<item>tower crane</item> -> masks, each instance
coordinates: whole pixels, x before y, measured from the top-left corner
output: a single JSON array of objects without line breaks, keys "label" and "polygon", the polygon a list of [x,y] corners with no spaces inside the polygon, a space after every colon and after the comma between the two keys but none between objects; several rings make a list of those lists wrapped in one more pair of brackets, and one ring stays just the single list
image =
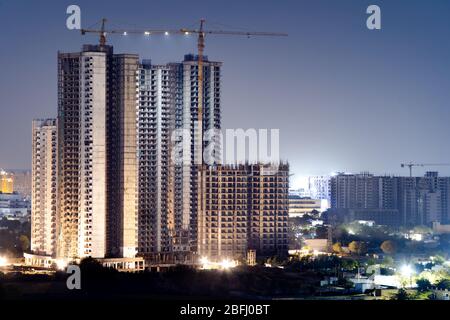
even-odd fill
[{"label": "tower crane", "polygon": [[408,163],[402,163],[401,166],[402,168],[407,167],[409,168],[410,177],[412,177],[412,168],[415,167],[435,166],[450,166],[450,163],[424,163],[426,164],[418,163],[414,163],[410,162]]},{"label": "tower crane", "polygon": [[[262,32],[244,31],[209,30],[204,29],[206,19],[200,19],[199,29],[183,28],[171,30],[151,29],[145,29],[139,30],[135,29],[129,30],[119,30],[121,29],[108,30],[104,27],[107,21],[104,17],[101,21],[101,29],[81,29],[81,34],[84,35],[88,33],[99,34],[99,42],[100,46],[106,46],[106,34],[119,34],[123,35],[134,34],[140,34],[148,36],[158,34],[168,35],[171,34],[184,35],[197,34],[197,47],[198,53],[197,57],[198,69],[198,123],[199,137],[203,137],[203,66],[205,42],[206,35],[221,35],[244,36],[250,37],[253,36],[287,36],[287,33]],[[201,155],[201,162],[203,165],[203,158]]]}]

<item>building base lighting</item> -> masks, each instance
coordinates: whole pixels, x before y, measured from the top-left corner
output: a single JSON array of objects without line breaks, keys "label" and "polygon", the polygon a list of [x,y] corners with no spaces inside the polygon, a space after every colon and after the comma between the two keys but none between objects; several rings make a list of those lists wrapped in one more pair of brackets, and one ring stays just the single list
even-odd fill
[{"label": "building base lighting", "polygon": [[0,267],[4,267],[8,266],[8,261],[6,257],[0,257]]},{"label": "building base lighting", "polygon": [[228,259],[224,259],[218,262],[214,261],[210,261],[207,257],[203,257],[199,260],[201,267],[200,265],[200,269],[205,270],[229,270],[238,266],[238,262],[234,260]]},{"label": "building base lighting", "polygon": [[66,269],[68,264],[67,261],[66,261],[62,259],[57,259],[55,262],[57,269],[62,271]]}]

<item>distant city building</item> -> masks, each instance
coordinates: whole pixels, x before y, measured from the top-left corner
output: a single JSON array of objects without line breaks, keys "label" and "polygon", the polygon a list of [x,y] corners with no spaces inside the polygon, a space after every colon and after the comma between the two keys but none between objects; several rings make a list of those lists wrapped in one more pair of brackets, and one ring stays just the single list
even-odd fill
[{"label": "distant city building", "polygon": [[14,177],[14,191],[26,198],[31,199],[31,192],[32,186],[31,188],[32,175],[31,170],[13,170],[12,173]]},{"label": "distant city building", "polygon": [[288,246],[288,194],[289,172],[288,165],[281,164],[278,171],[274,174],[266,174],[267,166],[255,164],[256,165],[227,165],[205,166],[203,175],[205,210],[199,213],[198,222],[198,254],[213,260],[225,258],[246,258],[248,250],[255,250],[257,256],[287,255]]},{"label": "distant city building", "polygon": [[0,193],[0,219],[5,218],[9,220],[16,220],[22,222],[28,221],[30,217],[30,202],[17,193]]},{"label": "distant city building", "polygon": [[337,209],[352,208],[356,209],[360,208],[369,209],[379,209],[378,196],[379,191],[378,186],[379,179],[371,174],[367,173],[363,173],[361,174],[339,174],[332,177],[330,186],[331,190],[331,208]]},{"label": "distant city building", "polygon": [[289,194],[289,217],[301,217],[314,211],[321,212],[322,208],[322,201],[318,199],[312,199],[308,197],[305,198],[295,194]]},{"label": "distant city building", "polygon": [[397,227],[402,224],[401,218],[397,209],[340,209],[341,211],[338,210],[337,212],[343,214],[345,223],[346,222],[361,221],[365,221],[365,223],[369,223],[372,221],[379,225],[383,225]]},{"label": "distant city building", "polygon": [[311,193],[309,189],[307,188],[299,188],[297,189],[291,189],[289,190],[289,194],[299,196],[297,197],[306,198],[311,198]]},{"label": "distant city building", "polygon": [[0,170],[0,192],[3,193],[13,193],[14,191],[14,182],[13,175],[10,173],[3,170]]},{"label": "distant city building", "polygon": [[402,217],[403,223],[407,225],[412,224],[422,224],[431,225],[433,222],[450,223],[450,177],[439,177],[437,172],[427,172],[424,177],[402,177],[398,178],[399,182],[399,195],[401,199],[399,203],[400,210]]},{"label": "distant city building", "polygon": [[450,224],[446,224],[444,225],[438,222],[434,222],[432,226],[433,232],[437,234],[450,234]]},{"label": "distant city building", "polygon": [[33,253],[41,255],[56,256],[56,249],[57,229],[59,225],[59,221],[57,213],[57,185],[58,181],[57,170],[57,130],[56,119],[45,119],[43,120],[34,120],[32,128],[32,202],[31,229],[31,249]]},{"label": "distant city building", "polygon": [[310,193],[310,197],[314,199],[326,200],[330,201],[330,176],[311,176],[309,177],[308,178],[308,188]]},{"label": "distant city building", "polygon": [[329,216],[336,217],[346,215],[348,220],[350,214],[362,220],[366,219],[388,223],[395,223],[406,226],[417,225],[431,225],[434,221],[445,223],[450,220],[450,177],[439,177],[436,172],[429,172],[423,177],[411,177],[377,176],[368,173],[356,174],[339,174],[332,177],[330,185],[331,193],[331,211]]}]

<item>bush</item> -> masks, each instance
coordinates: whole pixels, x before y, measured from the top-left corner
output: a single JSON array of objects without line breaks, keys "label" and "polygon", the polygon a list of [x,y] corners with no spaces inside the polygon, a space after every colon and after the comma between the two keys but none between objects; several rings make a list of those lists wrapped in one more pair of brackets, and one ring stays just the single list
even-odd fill
[{"label": "bush", "polygon": [[421,278],[416,281],[418,291],[420,292],[424,292],[428,290],[431,286],[431,284],[429,280],[424,278]]},{"label": "bush", "polygon": [[348,247],[351,253],[361,255],[365,254],[367,251],[367,246],[364,242],[360,241],[352,241],[349,245]]},{"label": "bush", "polygon": [[444,279],[440,280],[437,284],[437,288],[443,290],[447,289],[450,290],[450,279]]},{"label": "bush", "polygon": [[411,300],[412,298],[412,296],[403,288],[402,288],[398,290],[397,295],[396,293],[393,297],[393,300]]},{"label": "bush", "polygon": [[336,242],[338,243],[334,243],[332,247],[333,252],[336,253],[342,253],[342,246],[340,242]]},{"label": "bush", "polygon": [[394,241],[390,240],[387,240],[383,242],[380,247],[382,251],[386,254],[387,254],[391,255],[395,253],[397,249],[396,243]]}]

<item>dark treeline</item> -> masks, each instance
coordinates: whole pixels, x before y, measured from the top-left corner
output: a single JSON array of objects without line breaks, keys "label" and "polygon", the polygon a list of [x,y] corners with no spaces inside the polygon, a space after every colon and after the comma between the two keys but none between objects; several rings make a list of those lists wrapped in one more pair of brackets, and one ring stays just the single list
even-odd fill
[{"label": "dark treeline", "polygon": [[3,275],[0,284],[0,291],[9,297],[30,299],[39,298],[110,298],[133,299],[137,298],[172,299],[219,299],[223,298],[256,299],[269,299],[275,297],[295,296],[299,297],[313,295],[320,280],[320,275],[312,272],[297,272],[275,268],[253,267],[239,267],[229,271],[209,270],[198,270],[184,266],[177,266],[165,272],[122,273],[112,269],[103,268],[99,263],[91,259],[85,259],[80,263],[81,273],[81,290],[68,290],[64,284],[68,275],[62,272],[50,276],[23,275],[9,276]]}]

